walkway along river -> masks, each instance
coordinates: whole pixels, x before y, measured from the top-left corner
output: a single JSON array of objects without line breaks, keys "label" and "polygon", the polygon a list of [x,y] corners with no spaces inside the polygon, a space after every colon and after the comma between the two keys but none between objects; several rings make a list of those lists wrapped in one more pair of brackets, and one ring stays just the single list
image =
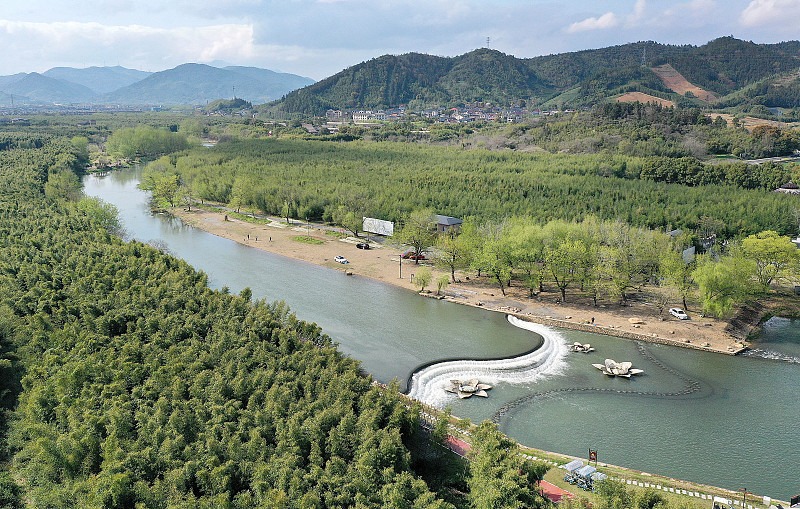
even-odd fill
[{"label": "walkway along river", "polygon": [[[601,461],[736,490],[740,488],[786,500],[800,490],[795,466],[800,438],[798,388],[800,384],[800,323],[780,319],[766,327],[764,342],[748,357],[733,357],[568,330],[553,330],[548,342],[533,332],[510,325],[502,314],[420,297],[411,292],[257,250],[193,229],[168,216],[149,214],[146,194],[137,189],[139,174],[133,170],[102,177],[87,176],[84,181],[86,195],[97,196],[117,206],[129,238],[156,243],[208,274],[211,287],[227,286],[234,292],[250,286],[255,298],[286,301],[300,318],[318,323],[340,346],[342,351],[360,360],[366,370],[382,383],[398,378],[403,388],[413,372],[440,359],[479,358],[493,359],[519,356],[544,343],[558,352],[563,343],[591,343],[598,351],[588,355],[563,353],[535,377],[497,382],[488,398],[459,400],[435,389],[429,392],[435,403],[451,405],[454,414],[477,422],[494,418],[510,437],[533,447],[584,457],[589,448],[598,450]],[[645,374],[629,380],[605,377],[590,365],[606,358],[630,361]]]}]

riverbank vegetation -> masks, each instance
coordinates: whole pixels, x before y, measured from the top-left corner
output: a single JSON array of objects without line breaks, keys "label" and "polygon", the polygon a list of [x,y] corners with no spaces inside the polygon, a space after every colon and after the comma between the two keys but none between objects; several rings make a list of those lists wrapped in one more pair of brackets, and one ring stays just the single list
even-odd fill
[{"label": "riverbank vegetation", "polygon": [[704,218],[713,218],[722,224],[716,234],[723,239],[772,229],[784,235],[797,230],[794,211],[797,206],[795,197],[730,185],[684,185],[623,177],[628,174],[639,174],[653,163],[649,159],[603,154],[581,155],[502,152],[391,142],[379,143],[361,142],[343,143],[272,139],[264,140],[238,140],[158,160],[149,173],[174,174],[194,198],[224,203],[236,209],[242,208],[287,217],[333,222],[340,211],[401,222],[411,211],[430,207],[438,213],[459,217],[473,216],[496,220],[515,216],[528,217],[542,222],[557,218],[577,222],[590,215],[643,227],[697,230]]},{"label": "riverbank vegetation", "polygon": [[469,219],[459,230],[440,235],[419,249],[433,251],[436,265],[451,274],[454,281],[456,270],[484,272],[489,275],[502,293],[513,284],[524,286],[530,298],[535,298],[547,288],[560,293],[559,302],[567,302],[568,298],[586,300],[597,306],[598,302],[626,305],[629,294],[648,286],[654,289],[649,298],[660,314],[680,302],[687,309],[687,300],[698,301],[704,313],[719,317],[728,317],[734,306],[763,297],[775,287],[794,286],[800,264],[800,252],[791,240],[772,231],[761,232],[723,246],[711,245],[706,253],[695,257],[690,235],[676,231],[671,234],[631,226],[621,222],[603,221],[590,217],[578,223],[556,220],[541,224],[526,218],[514,218],[501,222],[475,223]]},{"label": "riverbank vegetation", "polygon": [[[785,235],[797,232],[797,197],[767,191],[780,182],[793,177],[791,166],[734,164],[710,165],[688,158],[548,154],[475,150],[391,142],[362,142],[340,143],[273,139],[230,141],[211,150],[199,149],[157,160],[146,168],[142,183],[159,202],[173,206],[179,201],[206,200],[224,203],[231,208],[339,224],[357,234],[363,216],[384,218],[402,224],[397,237],[413,247],[417,257],[435,241],[426,229],[432,212],[473,219],[459,239],[439,236],[437,258],[455,281],[455,270],[473,269],[490,274],[502,292],[515,281],[526,286],[532,299],[548,285],[556,288],[564,302],[569,292],[588,295],[595,306],[600,301],[625,304],[629,291],[648,285],[659,289],[653,297],[660,312],[674,303],[697,299],[704,313],[727,317],[736,305],[763,296],[773,284],[765,279],[764,269],[791,287],[797,266],[794,246]],[[745,245],[770,244],[759,256]],[[695,246],[699,255],[680,253]]]}]

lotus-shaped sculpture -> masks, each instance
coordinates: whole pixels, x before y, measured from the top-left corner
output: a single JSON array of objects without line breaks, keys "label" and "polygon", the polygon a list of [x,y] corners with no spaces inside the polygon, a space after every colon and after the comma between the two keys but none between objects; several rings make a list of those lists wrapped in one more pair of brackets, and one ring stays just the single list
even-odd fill
[{"label": "lotus-shaped sculpture", "polygon": [[480,383],[477,378],[464,381],[458,380],[450,380],[450,385],[444,388],[445,391],[456,394],[459,398],[464,399],[474,396],[484,397],[488,397],[488,393],[486,391],[492,388],[492,386],[484,383]]},{"label": "lotus-shaped sculpture", "polygon": [[595,350],[590,344],[582,344],[578,342],[574,342],[569,348],[572,352],[589,353]]},{"label": "lotus-shaped sculpture", "polygon": [[600,370],[605,374],[609,376],[618,376],[626,378],[629,378],[633,375],[637,375],[644,372],[642,369],[632,368],[632,362],[624,362],[618,363],[611,359],[605,359],[604,364],[591,364],[595,367]]}]

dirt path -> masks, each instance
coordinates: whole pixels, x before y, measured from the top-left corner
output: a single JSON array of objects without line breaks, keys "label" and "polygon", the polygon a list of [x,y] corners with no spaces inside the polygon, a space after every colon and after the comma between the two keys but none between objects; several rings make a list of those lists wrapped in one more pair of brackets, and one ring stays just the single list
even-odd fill
[{"label": "dirt path", "polygon": [[[460,283],[449,285],[440,297],[450,301],[516,315],[541,323],[634,339],[638,339],[730,354],[741,350],[745,345],[724,331],[727,322],[703,317],[689,310],[690,320],[678,320],[666,314],[661,315],[649,304],[634,299],[630,306],[604,305],[594,307],[588,302],[558,304],[559,296],[556,292],[544,292],[537,298],[530,299],[525,288],[514,286],[508,289],[505,297],[488,279],[457,273]],[[443,272],[438,271],[427,261],[416,264],[410,260],[400,260],[401,248],[373,244],[374,248],[369,250],[356,249],[355,244],[366,239],[342,238],[316,226],[297,222],[290,224],[277,221],[268,224],[254,224],[227,217],[222,211],[194,209],[190,212],[177,208],[172,212],[187,223],[213,234],[262,250],[374,279],[413,291],[420,289],[412,283],[413,276],[421,266],[429,266],[434,272],[431,296],[435,296],[435,279]],[[346,256],[350,263],[345,266],[334,261],[336,255]],[[298,240],[305,238],[315,239],[321,243],[314,244]]]}]

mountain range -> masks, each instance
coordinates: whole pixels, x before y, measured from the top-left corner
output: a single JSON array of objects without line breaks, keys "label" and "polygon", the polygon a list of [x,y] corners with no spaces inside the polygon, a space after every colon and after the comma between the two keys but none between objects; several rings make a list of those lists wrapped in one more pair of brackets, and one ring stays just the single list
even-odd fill
[{"label": "mountain range", "polygon": [[84,68],[56,67],[42,73],[22,73],[0,77],[0,106],[42,104],[113,104],[136,105],[205,104],[216,99],[236,97],[255,103],[264,103],[281,97],[291,91],[315,83],[310,78],[253,67],[232,66],[218,67],[202,64],[187,63],[168,70],[152,73],[117,66]]},{"label": "mountain range", "polygon": [[548,107],[581,107],[613,99],[631,91],[676,104],[722,107],[755,107],[800,108],[800,42],[792,41],[773,44],[759,44],[724,36],[702,46],[662,44],[650,41],[576,52],[522,59],[484,47],[456,57],[443,57],[414,53],[382,56],[351,67],[309,86],[293,91],[280,100],[268,105],[265,109],[290,113],[321,115],[328,109],[384,109],[401,105],[414,109],[454,106],[478,102],[488,102],[503,106],[512,104]]},{"label": "mountain range", "polygon": [[406,105],[411,109],[440,108],[480,102],[504,106],[513,105],[548,108],[579,108],[611,100],[651,100],[669,104],[738,109],[753,112],[770,108],[800,108],[800,41],[791,41],[774,44],[759,44],[726,36],[701,45],[667,45],[651,41],[523,59],[484,47],[452,58],[416,53],[381,56],[348,68],[317,83],[309,78],[252,67],[187,63],[165,71],[150,73],[122,67],[54,68],[42,73],[22,73],[0,77],[0,107],[12,104],[108,104],[135,105],[206,104],[216,99],[237,97],[256,104],[269,103],[259,107],[266,112],[299,115],[323,115],[327,109],[374,110]]}]

